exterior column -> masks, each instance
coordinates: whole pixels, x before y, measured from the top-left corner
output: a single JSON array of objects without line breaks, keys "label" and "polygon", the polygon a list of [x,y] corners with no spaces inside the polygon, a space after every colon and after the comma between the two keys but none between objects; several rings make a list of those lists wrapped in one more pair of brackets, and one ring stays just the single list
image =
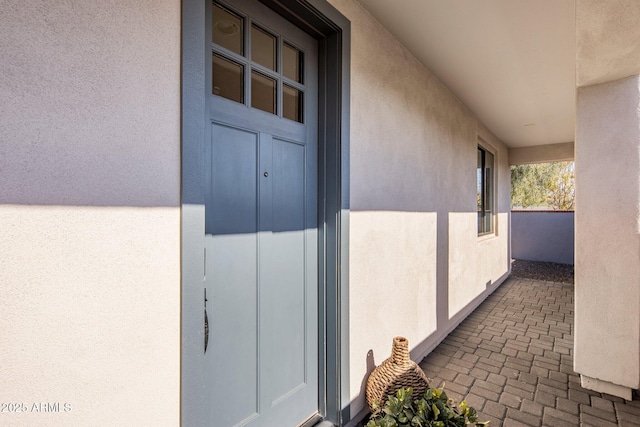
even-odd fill
[{"label": "exterior column", "polygon": [[581,376],[582,387],[630,399],[633,389],[640,388],[640,100],[639,75],[615,81],[579,88],[577,97],[575,154],[576,164],[575,270],[575,321],[574,368]]}]

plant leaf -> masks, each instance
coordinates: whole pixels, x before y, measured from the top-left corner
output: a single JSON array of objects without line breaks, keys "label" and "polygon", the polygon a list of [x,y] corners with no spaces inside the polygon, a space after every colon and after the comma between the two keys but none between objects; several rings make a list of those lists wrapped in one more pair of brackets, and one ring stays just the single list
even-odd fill
[{"label": "plant leaf", "polygon": [[439,409],[434,402],[432,405],[432,410],[434,414],[434,419],[437,419],[440,414],[440,410]]}]

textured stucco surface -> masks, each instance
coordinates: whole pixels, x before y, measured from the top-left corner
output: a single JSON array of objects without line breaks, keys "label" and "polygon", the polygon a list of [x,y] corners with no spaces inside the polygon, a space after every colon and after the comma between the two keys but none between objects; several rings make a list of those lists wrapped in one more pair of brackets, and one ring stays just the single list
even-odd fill
[{"label": "textured stucco surface", "polygon": [[1,205],[0,224],[4,234],[0,242],[0,281],[2,292],[0,303],[0,371],[3,399],[13,402],[63,402],[71,404],[72,412],[48,414],[2,414],[2,425],[177,425],[179,408],[179,351],[180,337],[179,314],[179,208],[86,207]]},{"label": "textured stucco surface", "polygon": [[[350,206],[350,264],[349,287],[351,416],[365,408],[364,389],[367,373],[389,356],[393,336],[403,335],[409,338],[413,358],[420,359],[440,340],[478,297],[486,294],[486,282],[498,283],[508,270],[508,237],[509,179],[508,158],[505,146],[485,129],[463,104],[356,2],[351,0],[330,0],[351,21],[352,51],[351,65]],[[497,209],[502,213],[497,220],[497,233],[487,238],[477,238],[476,167],[479,135],[487,148],[495,152],[497,159]]]},{"label": "textured stucco surface", "polygon": [[179,424],[180,380],[180,50],[180,2],[176,0],[87,2],[83,1],[3,0],[0,9],[0,202],[0,331],[0,374],[4,401],[71,403],[71,413],[2,415],[2,425],[175,425]]},{"label": "textured stucco surface", "polygon": [[177,206],[179,201],[179,71],[180,13],[178,0],[154,1],[117,1],[98,3],[82,1],[4,0],[0,9],[0,115],[2,122],[0,129],[0,203],[28,204],[156,206]]},{"label": "textured stucco surface", "polygon": [[511,213],[511,245],[513,258],[522,260],[551,262],[567,264],[574,264],[574,212],[536,212],[518,211]]},{"label": "textured stucco surface", "polygon": [[451,212],[449,216],[449,232],[448,241],[449,247],[448,270],[448,315],[449,319],[459,318],[459,314],[471,303],[489,287],[503,280],[508,269],[510,258],[508,254],[509,230],[509,214],[505,212],[498,214],[496,219],[497,229],[495,235],[477,238],[477,214]]},{"label": "textured stucco surface", "polygon": [[576,80],[577,86],[585,86],[614,80],[634,75],[640,73],[640,27],[638,23],[640,19],[640,2],[636,0],[576,0]]},{"label": "textured stucco surface", "polygon": [[579,89],[577,101],[576,162],[575,265],[575,371],[590,378],[636,389],[640,387],[640,261],[638,255],[640,251],[640,161],[639,157],[640,137],[640,76],[634,76],[625,79]]},{"label": "textured stucco surface", "polygon": [[[363,394],[366,384],[365,369],[373,363],[379,364],[390,355],[392,337],[400,335],[406,337],[412,348],[438,329],[434,303],[437,298],[436,290],[437,248],[437,214],[432,212],[372,211],[352,211],[350,217],[350,319],[351,387],[352,398]],[[367,358],[369,350],[373,350],[373,360]]]},{"label": "textured stucco surface", "polygon": [[569,161],[574,161],[574,143],[571,142],[566,143],[543,145],[528,147],[523,147],[509,148],[509,162],[511,165],[554,162]]}]

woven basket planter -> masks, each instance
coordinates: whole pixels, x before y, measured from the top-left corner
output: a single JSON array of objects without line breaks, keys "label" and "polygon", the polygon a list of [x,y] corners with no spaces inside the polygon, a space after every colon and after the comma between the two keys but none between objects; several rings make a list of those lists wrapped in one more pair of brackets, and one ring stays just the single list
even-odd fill
[{"label": "woven basket planter", "polygon": [[393,340],[392,352],[391,356],[374,369],[368,379],[366,389],[366,399],[370,409],[373,411],[373,405],[376,401],[380,406],[384,406],[389,395],[395,394],[399,389],[409,387],[413,388],[413,397],[421,396],[429,386],[428,380],[422,369],[414,362],[409,358],[408,341],[405,337],[395,337]]}]

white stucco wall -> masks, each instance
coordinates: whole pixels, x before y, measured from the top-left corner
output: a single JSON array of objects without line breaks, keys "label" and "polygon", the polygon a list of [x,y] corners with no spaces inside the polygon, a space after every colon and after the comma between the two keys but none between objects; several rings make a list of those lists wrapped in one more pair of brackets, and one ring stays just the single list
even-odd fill
[{"label": "white stucco wall", "polygon": [[[5,0],[0,8],[0,226],[0,376],[2,380],[2,401],[24,404],[28,413],[1,413],[1,425],[175,425],[179,424],[180,326],[180,4],[179,0],[90,2],[75,0],[65,2]],[[33,413],[33,403],[59,403],[59,412]]]},{"label": "white stucco wall", "polygon": [[[408,338],[414,359],[421,359],[465,314],[501,280],[508,271],[509,171],[506,147],[488,132],[461,102],[457,99],[415,58],[405,49],[354,0],[330,0],[351,22],[351,47],[350,224],[349,281],[350,363],[351,415],[356,416],[365,406],[364,389],[368,372],[390,355],[392,337],[400,335]],[[495,235],[482,238],[477,237],[476,191],[476,169],[478,137],[483,137],[485,146],[496,153],[497,169],[496,180],[498,216]]]},{"label": "white stucco wall", "polygon": [[626,396],[631,397],[630,389],[640,388],[640,243],[640,161],[639,157],[640,137],[640,76],[636,75],[617,81],[579,88],[577,102],[576,148],[575,279],[575,346],[574,369],[584,377],[598,381],[583,381],[583,385],[612,394],[624,395],[620,387],[628,388]]}]

